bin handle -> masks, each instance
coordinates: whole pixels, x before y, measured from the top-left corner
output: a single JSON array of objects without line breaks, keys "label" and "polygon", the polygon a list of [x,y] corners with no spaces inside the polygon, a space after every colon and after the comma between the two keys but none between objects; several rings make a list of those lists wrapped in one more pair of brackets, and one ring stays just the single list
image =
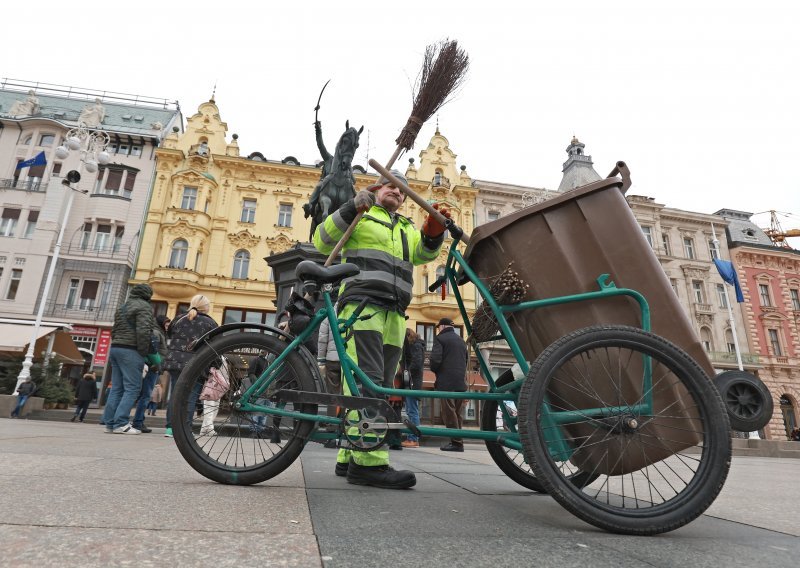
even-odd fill
[{"label": "bin handle", "polygon": [[622,193],[624,194],[628,190],[632,183],[630,177],[630,171],[624,161],[618,161],[615,166],[613,170],[608,174],[607,178],[614,177],[620,175],[622,179]]}]

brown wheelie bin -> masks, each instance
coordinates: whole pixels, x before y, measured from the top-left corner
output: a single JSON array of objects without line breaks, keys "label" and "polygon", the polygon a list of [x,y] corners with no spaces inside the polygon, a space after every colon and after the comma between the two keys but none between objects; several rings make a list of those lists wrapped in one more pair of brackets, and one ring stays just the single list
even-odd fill
[{"label": "brown wheelie bin", "polygon": [[[712,377],[712,366],[662,268],[625,199],[624,193],[630,185],[629,171],[622,161],[608,177],[479,227],[472,234],[464,257],[482,280],[501,273],[513,260],[513,268],[530,287],[526,301],[598,291],[597,277],[607,272],[617,287],[633,289],[643,294],[650,306],[652,331],[682,348]],[[508,317],[509,324],[526,358],[532,361],[550,344],[570,332],[593,325],[612,324],[641,327],[641,312],[635,300],[625,295],[609,298],[558,305],[515,313]],[[682,401],[678,392],[672,389],[658,392],[654,401],[656,408],[669,408],[683,417],[683,425],[673,423],[671,432],[659,432],[660,449],[638,459],[628,456],[610,469],[606,464],[617,460],[594,459],[607,451],[613,456],[620,441],[608,441],[594,452],[576,452],[570,460],[583,469],[612,474],[634,471],[699,442]],[[642,369],[628,368],[625,378],[627,394],[633,396],[641,392]],[[578,388],[559,394],[581,409]],[[588,435],[580,427],[568,426],[574,436]],[[675,433],[684,431],[683,437],[677,440]],[[609,386],[608,399],[615,399]]]}]

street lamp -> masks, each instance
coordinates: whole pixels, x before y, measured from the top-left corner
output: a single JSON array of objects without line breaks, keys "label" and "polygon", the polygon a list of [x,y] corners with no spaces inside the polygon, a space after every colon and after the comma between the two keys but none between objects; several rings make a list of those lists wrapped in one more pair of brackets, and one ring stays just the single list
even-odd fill
[{"label": "street lamp", "polygon": [[[97,172],[99,165],[106,165],[110,160],[110,156],[105,150],[110,140],[109,134],[101,130],[91,131],[82,122],[76,128],[72,129],[67,133],[64,144],[55,149],[55,157],[64,160],[70,155],[70,151],[79,151],[81,165],[79,169],[84,169],[90,173]],[[81,176],[79,171],[71,170],[66,176],[62,183],[69,190],[65,209],[39,305],[30,342],[25,357],[22,368],[18,376],[17,387],[24,381],[30,377],[30,369],[33,364],[34,349],[38,336],[45,307],[60,251],[75,192],[89,193],[89,190],[81,190],[71,185],[80,182]]]}]

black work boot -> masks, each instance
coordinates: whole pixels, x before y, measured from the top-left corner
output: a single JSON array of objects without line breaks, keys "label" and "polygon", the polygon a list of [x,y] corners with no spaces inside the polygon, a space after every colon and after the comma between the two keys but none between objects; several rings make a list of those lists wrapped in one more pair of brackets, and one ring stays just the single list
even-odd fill
[{"label": "black work boot", "polygon": [[360,466],[351,460],[347,473],[347,482],[352,484],[361,485],[368,485],[380,488],[397,489],[403,489],[413,487],[416,483],[416,478],[413,472],[409,471],[397,471],[387,465],[375,466]]},{"label": "black work boot", "polygon": [[345,463],[337,462],[335,468],[335,475],[341,477],[347,476],[349,465],[349,463]]}]

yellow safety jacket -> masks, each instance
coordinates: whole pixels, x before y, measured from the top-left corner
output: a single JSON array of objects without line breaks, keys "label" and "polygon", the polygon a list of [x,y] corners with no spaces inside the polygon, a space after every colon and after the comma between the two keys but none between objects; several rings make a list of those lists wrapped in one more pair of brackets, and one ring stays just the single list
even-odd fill
[{"label": "yellow safety jacket", "polygon": [[[343,261],[357,264],[361,270],[358,275],[345,279],[340,290],[339,301],[359,301],[368,297],[369,303],[403,313],[411,301],[413,280],[413,266],[424,264],[437,258],[444,237],[430,238],[415,228],[411,220],[397,213],[391,214],[381,206],[375,204],[362,218],[342,250]],[[353,201],[349,201],[318,225],[313,238],[313,244],[322,254],[329,254],[349,226],[349,219],[355,218]]]}]

